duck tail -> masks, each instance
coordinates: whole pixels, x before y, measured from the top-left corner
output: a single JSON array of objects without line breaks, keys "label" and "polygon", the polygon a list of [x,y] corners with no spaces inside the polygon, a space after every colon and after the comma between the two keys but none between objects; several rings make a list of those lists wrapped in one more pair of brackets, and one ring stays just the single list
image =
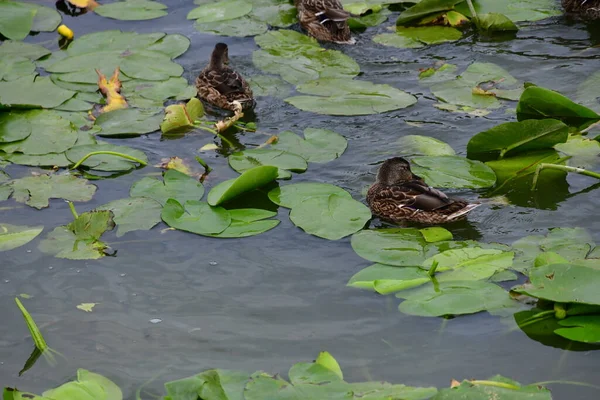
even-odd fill
[{"label": "duck tail", "polygon": [[467,205],[463,208],[449,215],[448,214],[447,220],[450,221],[459,218],[464,215],[481,205],[480,203],[473,203]]}]

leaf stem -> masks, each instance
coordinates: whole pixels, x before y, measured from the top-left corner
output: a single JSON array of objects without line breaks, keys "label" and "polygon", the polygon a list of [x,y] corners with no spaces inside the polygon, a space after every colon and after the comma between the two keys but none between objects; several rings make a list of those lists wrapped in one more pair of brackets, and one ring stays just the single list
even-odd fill
[{"label": "leaf stem", "polygon": [[89,153],[73,165],[72,169],[76,169],[91,156],[104,154],[107,155],[111,155],[121,157],[138,163],[142,166],[146,166],[147,162],[144,161],[132,156],[125,154],[117,152],[111,151],[95,151]]},{"label": "leaf stem", "polygon": [[434,276],[436,271],[439,264],[440,263],[436,260],[434,260],[431,267],[428,271],[428,275],[431,277],[433,277]]},{"label": "leaf stem", "polygon": [[468,382],[474,385],[489,386],[503,388],[514,390],[518,390],[522,388],[519,386],[513,385],[508,383],[495,381],[487,380],[473,380]]},{"label": "leaf stem", "polygon": [[467,0],[467,4],[469,8],[469,10],[472,16],[472,18],[475,22],[475,24],[479,30],[479,24],[477,14],[472,2],[472,0]]},{"label": "leaf stem", "polygon": [[600,180],[600,173],[595,172],[587,170],[582,168],[574,167],[563,165],[559,165],[551,163],[540,163],[537,167],[534,176],[531,190],[534,191],[536,190],[537,183],[540,173],[544,169],[553,169],[562,171],[567,172],[572,172],[587,176],[593,177]]},{"label": "leaf stem", "polygon": [[35,322],[29,313],[18,298],[15,298],[15,301],[23,316],[26,322],[28,328],[33,339],[35,345],[42,353],[48,349],[48,346],[40,331]]},{"label": "leaf stem", "polygon": [[74,202],[68,201],[69,208],[75,220],[76,219],[78,218],[78,214],[73,203]]}]

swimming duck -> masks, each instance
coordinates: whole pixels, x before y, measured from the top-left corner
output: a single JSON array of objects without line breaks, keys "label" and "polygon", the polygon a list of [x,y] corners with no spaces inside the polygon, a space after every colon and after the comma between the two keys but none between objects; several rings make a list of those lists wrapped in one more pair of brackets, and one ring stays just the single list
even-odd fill
[{"label": "swimming duck", "polygon": [[563,7],[567,13],[576,16],[589,20],[600,19],[600,0],[562,0]]},{"label": "swimming duck", "polygon": [[428,224],[438,224],[456,221],[462,217],[480,204],[471,204],[463,200],[451,199],[441,191],[430,187],[419,177],[412,173],[409,162],[400,157],[395,157],[385,161],[379,169],[376,181],[368,190],[367,201],[372,213],[385,220],[395,223],[406,221],[418,222]]},{"label": "swimming duck", "polygon": [[235,112],[236,108],[234,101],[241,103],[243,109],[249,109],[254,107],[255,103],[252,92],[248,84],[241,75],[229,67],[228,48],[226,44],[217,42],[211,56],[210,63],[202,71],[197,78],[195,84],[197,88],[197,96],[202,100],[223,109]]},{"label": "swimming duck", "polygon": [[294,0],[298,13],[298,18],[302,27],[307,31],[309,35],[321,41],[328,41],[343,44],[354,44],[355,40],[351,36],[347,20],[350,18],[351,14],[343,9],[340,0]]}]

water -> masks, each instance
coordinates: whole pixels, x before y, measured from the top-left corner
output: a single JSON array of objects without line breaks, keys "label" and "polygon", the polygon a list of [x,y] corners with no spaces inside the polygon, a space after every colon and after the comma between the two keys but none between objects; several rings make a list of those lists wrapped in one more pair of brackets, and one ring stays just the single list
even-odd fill
[{"label": "water", "polygon": [[[485,378],[498,373],[526,383],[559,379],[596,384],[600,352],[569,352],[539,344],[501,320],[485,313],[448,320],[411,317],[397,312],[397,299],[345,287],[348,278],[369,264],[353,253],[348,239],[332,242],[310,236],[293,226],[285,209],[279,209],[280,227],[256,237],[237,240],[213,239],[177,231],[162,232],[163,224],[148,232],[134,232],[118,239],[113,231],[104,237],[119,254],[96,261],[64,261],[39,253],[36,240],[23,247],[4,253],[0,276],[0,383],[37,393],[73,378],[77,368],[86,368],[109,377],[123,389],[126,399],[133,399],[138,386],[158,375],[146,388],[162,394],[162,383],[213,368],[224,368],[285,373],[294,362],[312,360],[320,350],[328,350],[339,360],[348,381],[384,380],[418,386],[449,386],[450,379]],[[373,180],[377,162],[400,151],[392,143],[406,134],[425,134],[445,141],[463,155],[468,141],[474,134],[514,117],[497,111],[484,118],[438,111],[429,90],[418,85],[417,73],[440,58],[459,65],[459,72],[473,61],[498,63],[521,81],[531,81],[573,97],[580,82],[597,70],[600,57],[600,33],[582,24],[570,24],[560,17],[525,26],[512,41],[487,41],[468,36],[455,43],[414,50],[402,50],[376,45],[369,39],[393,23],[394,15],[387,23],[360,35],[356,47],[332,46],[354,58],[361,65],[362,79],[393,85],[418,97],[419,103],[407,109],[366,117],[327,117],[303,112],[275,98],[260,98],[256,110],[259,131],[272,134],[288,129],[299,132],[308,127],[331,127],[348,139],[348,151],[338,160],[322,165],[311,163],[307,172],[294,177],[294,181],[322,181],[342,186],[359,199]],[[478,207],[466,222],[450,226],[455,237],[509,243],[528,234],[542,234],[551,227],[585,227],[600,242],[600,225],[593,220],[599,204],[597,193],[593,191],[565,199],[553,211],[519,207]],[[232,65],[247,77],[257,73],[250,58],[256,47],[252,38],[224,38],[198,33],[184,17],[193,6],[189,1],[163,0],[169,7],[169,16],[146,22],[128,22],[105,19],[92,14],[63,20],[78,34],[109,29],[181,33],[191,38],[191,47],[179,60],[189,81],[204,67],[216,40],[227,42]],[[20,378],[18,372],[34,347],[13,298],[21,292],[34,296],[25,304],[42,329],[48,343],[68,358],[52,369],[42,360]],[[181,139],[161,141],[159,133],[119,142],[146,151],[153,165],[170,156],[192,159],[197,149],[214,140],[208,134],[189,135]],[[46,226],[46,232],[72,219],[65,202],[53,199],[50,209],[38,211],[11,201],[3,203],[2,222]],[[117,179],[94,182],[99,188],[92,202],[76,204],[80,213],[127,195],[131,183],[156,170],[148,167]],[[222,154],[206,153],[202,155],[214,169],[206,182],[207,188],[234,175]],[[555,399],[597,399],[598,392],[587,387],[552,385]],[[596,183],[590,177],[568,176],[571,194]],[[52,32],[27,39],[55,49],[57,38]],[[237,138],[244,144],[260,144],[268,137],[247,132]],[[75,308],[82,301],[99,303],[90,314]],[[14,178],[29,173],[27,168],[9,166],[8,171]],[[471,200],[478,196],[474,191],[450,191]],[[409,125],[406,121],[427,122],[420,127]]]}]

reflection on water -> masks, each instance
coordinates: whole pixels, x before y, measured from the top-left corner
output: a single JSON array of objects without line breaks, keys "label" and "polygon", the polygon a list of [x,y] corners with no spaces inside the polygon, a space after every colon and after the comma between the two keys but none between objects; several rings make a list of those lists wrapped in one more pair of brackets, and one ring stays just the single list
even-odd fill
[{"label": "reflection on water", "polygon": [[[447,386],[452,378],[485,378],[499,373],[525,383],[558,379],[595,383],[600,352],[569,352],[537,342],[515,327],[514,320],[481,314],[448,320],[411,317],[397,312],[398,299],[345,287],[348,278],[370,264],[353,253],[348,239],[331,242],[307,235],[289,221],[287,209],[272,207],[283,221],[277,228],[253,238],[220,240],[176,231],[163,231],[163,224],[149,232],[132,232],[118,239],[113,231],[104,238],[119,254],[96,261],[59,260],[39,253],[36,241],[2,255],[0,274],[0,383],[38,392],[72,378],[79,366],[108,376],[123,388],[126,398],[135,399],[135,390],[145,381],[160,374],[148,387],[160,394],[162,382],[191,375],[207,368],[254,369],[284,373],[295,362],[312,359],[320,350],[328,350],[338,359],[349,381],[373,379],[425,386]],[[459,154],[466,154],[466,142],[475,134],[515,117],[501,109],[483,118],[435,110],[429,89],[418,84],[418,71],[441,59],[457,64],[460,72],[472,61],[497,63],[521,81],[530,81],[574,97],[579,83],[598,70],[600,55],[599,29],[557,18],[525,26],[513,40],[481,39],[468,35],[458,42],[410,51],[377,46],[369,39],[393,23],[394,16],[385,25],[365,31],[354,46],[325,45],[345,52],[360,64],[364,79],[401,88],[418,97],[419,102],[413,107],[380,115],[360,117],[330,117],[302,112],[276,98],[259,98],[255,118],[260,132],[228,133],[227,138],[242,145],[263,143],[269,136],[285,129],[300,133],[307,127],[329,127],[348,138],[348,150],[341,158],[326,164],[311,164],[304,174],[295,174],[293,180],[335,183],[364,200],[364,189],[373,182],[378,162],[402,151],[394,144],[399,137],[411,134],[428,135],[450,143]],[[586,227],[598,241],[600,226],[594,220],[598,206],[597,184],[589,177],[570,175],[531,197],[520,190],[507,194],[513,205],[483,204],[467,219],[447,226],[457,238],[509,243],[526,235],[543,233],[550,227]],[[181,33],[191,38],[192,46],[179,60],[190,83],[206,64],[217,37],[198,33],[184,17],[194,4],[184,0],[163,0],[171,14],[158,20],[134,23],[104,19],[92,13],[63,21],[78,34],[109,29]],[[199,148],[216,140],[208,133],[194,133],[169,141],[157,134],[119,141],[147,152],[151,166],[172,155],[193,162]],[[68,357],[53,369],[41,361],[19,379],[18,373],[32,350],[31,340],[13,298],[22,292],[33,296],[25,305],[43,330],[49,345]],[[65,203],[54,199],[49,210],[37,211],[10,201],[1,205],[13,208],[2,213],[2,222],[46,225],[46,232],[73,219]],[[147,167],[112,180],[94,181],[99,188],[92,202],[76,205],[80,213],[115,199],[126,197],[131,183],[158,170]],[[248,78],[257,73],[250,58],[255,46],[252,38],[218,38],[228,44],[232,65]],[[205,181],[207,187],[236,176],[224,158],[232,151],[224,147],[221,152],[205,152],[200,155],[213,169]],[[597,397],[597,392],[590,388],[554,385],[554,398],[588,399]],[[55,49],[57,37],[49,33],[27,39]],[[473,191],[448,191],[448,195],[474,200],[481,194]],[[99,303],[90,314],[75,308],[82,301]],[[27,173],[27,169],[11,166],[7,171],[15,178]],[[252,204],[264,204],[264,189],[252,197]]]}]

